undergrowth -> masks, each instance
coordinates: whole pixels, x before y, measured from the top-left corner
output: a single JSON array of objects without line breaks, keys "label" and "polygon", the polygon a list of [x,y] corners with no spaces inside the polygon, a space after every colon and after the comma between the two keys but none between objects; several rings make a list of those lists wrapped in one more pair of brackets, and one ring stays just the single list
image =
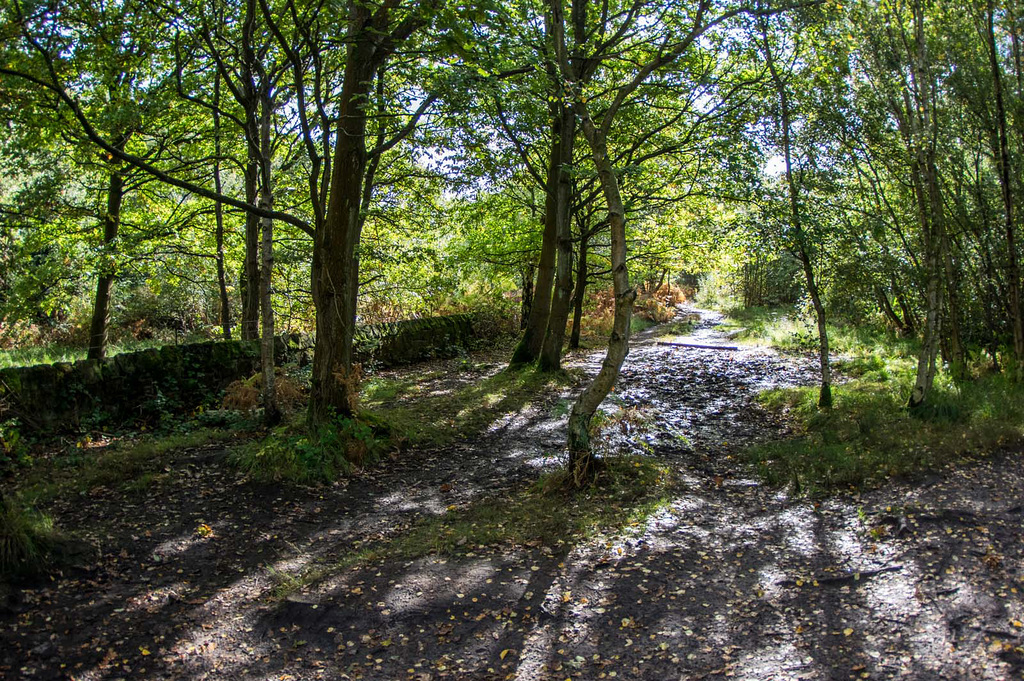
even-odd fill
[{"label": "undergrowth", "polygon": [[259,482],[271,482],[286,481],[301,484],[327,483],[378,460],[383,454],[396,451],[404,445],[405,438],[385,421],[365,412],[351,418],[338,416],[317,429],[316,433],[309,433],[301,423],[278,427],[266,437],[245,444],[232,450],[228,461],[252,479]]},{"label": "undergrowth", "polygon": [[[925,405],[911,412],[906,406],[914,379],[917,343],[868,326],[852,327],[838,325],[830,328],[834,367],[841,378],[833,387],[834,407],[830,410],[817,409],[818,386],[766,390],[758,400],[769,409],[786,412],[797,421],[798,436],[792,439],[760,445],[749,450],[750,459],[770,484],[793,484],[804,492],[819,493],[834,489],[868,485],[893,476],[900,476],[937,467],[1024,440],[1024,386],[1003,374],[978,373],[969,380],[954,383],[948,373],[940,373]],[[792,350],[816,350],[817,336],[777,311],[755,309],[741,313],[730,311],[731,321],[747,340]]]}]

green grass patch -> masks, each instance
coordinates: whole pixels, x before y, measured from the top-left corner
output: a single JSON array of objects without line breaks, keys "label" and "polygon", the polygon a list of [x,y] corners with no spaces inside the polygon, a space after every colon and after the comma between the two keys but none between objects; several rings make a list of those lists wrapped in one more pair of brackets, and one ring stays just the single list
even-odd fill
[{"label": "green grass patch", "polygon": [[43,573],[57,561],[62,535],[56,531],[50,518],[9,499],[5,499],[0,506],[0,579],[4,580],[35,577]]},{"label": "green grass patch", "polygon": [[443,514],[426,518],[402,533],[381,542],[360,547],[331,564],[313,566],[298,574],[285,574],[271,570],[277,584],[270,597],[280,598],[326,577],[359,564],[391,559],[412,560],[430,555],[449,555],[507,545],[559,546],[588,540],[600,535],[627,533],[632,528],[641,529],[649,516],[670,503],[673,480],[671,469],[650,458],[634,456],[615,456],[602,459],[603,466],[594,482],[582,490],[570,490],[565,470],[545,474],[533,484],[505,496],[482,499],[460,508],[451,507]]},{"label": "green grass patch", "polygon": [[685,321],[670,322],[662,325],[660,331],[659,338],[671,338],[671,337],[688,335],[692,333],[695,325],[693,321]]},{"label": "green grass patch", "polygon": [[781,389],[764,392],[758,399],[769,408],[786,411],[796,419],[800,435],[792,440],[768,443],[749,450],[749,457],[764,478],[771,484],[796,483],[801,490],[815,494],[844,487],[860,487],[891,477],[926,470],[1024,440],[1024,386],[1002,375],[988,375],[958,386],[941,376],[926,407],[912,412],[905,407],[911,383],[895,379],[883,360],[880,366],[867,365],[862,377],[832,388],[835,402],[832,410],[817,409],[817,387]]},{"label": "green grass patch", "polygon": [[648,319],[634,314],[630,319],[630,330],[631,334],[638,333],[657,325],[657,322]]},{"label": "green grass patch", "polygon": [[[60,345],[41,345],[5,350],[0,350],[0,369],[14,367],[31,366],[41,364],[51,364],[61,362],[72,362],[87,358],[87,348],[78,346],[73,347]],[[109,345],[105,352],[105,356],[110,357],[127,352],[133,352],[151,348],[158,348],[168,344],[167,341],[154,339],[143,341],[134,341]]]},{"label": "green grass patch", "polygon": [[21,498],[32,504],[48,502],[57,497],[91,490],[100,487],[118,488],[135,492],[143,490],[159,481],[159,474],[175,452],[236,438],[239,434],[235,431],[215,429],[198,429],[190,432],[147,436],[139,439],[122,441],[103,449],[92,449],[90,441],[80,441],[75,448],[44,461],[36,461],[22,475],[23,482],[19,485]]},{"label": "green grass patch", "polygon": [[[873,362],[886,361],[890,368],[910,369],[918,349],[917,340],[900,337],[893,332],[867,324],[851,325],[828,323],[826,326],[830,343],[830,352],[835,358],[835,367],[855,376]],[[811,317],[801,317],[792,309],[751,307],[725,310],[726,318],[720,329],[733,333],[736,340],[747,344],[771,346],[785,351],[800,352],[817,352],[819,347],[816,325]]]}]

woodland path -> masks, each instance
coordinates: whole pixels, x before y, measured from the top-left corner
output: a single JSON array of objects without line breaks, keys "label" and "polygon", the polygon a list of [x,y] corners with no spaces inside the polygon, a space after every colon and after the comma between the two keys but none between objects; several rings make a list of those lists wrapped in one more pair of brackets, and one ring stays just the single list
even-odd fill
[{"label": "woodland path", "polygon": [[[170,482],[131,498],[103,490],[55,510],[59,525],[90,530],[105,550],[96,565],[0,603],[0,678],[151,679],[765,679],[1024,679],[1024,541],[1024,460],[1013,451],[856,495],[839,495],[817,503],[760,485],[739,457],[747,443],[788,435],[785,422],[760,410],[751,398],[762,387],[814,381],[814,362],[755,348],[726,351],[659,346],[657,327],[636,337],[609,409],[628,409],[655,427],[631,430],[628,419],[608,441],[609,448],[647,453],[668,463],[678,473],[671,503],[632,531],[579,545],[468,547],[455,556],[356,564],[281,599],[267,598],[281,577],[401,532],[424,513],[435,513],[527,484],[559,461],[568,391],[511,411],[476,438],[437,450],[417,450],[328,489],[298,490],[252,485],[224,466],[218,448],[192,450],[175,460]],[[710,344],[727,343],[712,313],[698,311],[704,318],[692,337],[669,340]],[[596,372],[601,353],[573,355],[570,364]],[[499,368],[496,364],[459,378],[468,382]],[[210,538],[194,533],[201,522],[214,528]]]}]

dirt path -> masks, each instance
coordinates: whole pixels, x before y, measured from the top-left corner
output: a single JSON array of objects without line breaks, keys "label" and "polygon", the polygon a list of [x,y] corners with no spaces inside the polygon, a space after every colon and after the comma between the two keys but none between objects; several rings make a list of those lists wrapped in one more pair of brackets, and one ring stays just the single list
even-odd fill
[{"label": "dirt path", "polygon": [[[813,363],[757,349],[703,350],[658,346],[655,328],[636,338],[609,409],[627,408],[656,429],[619,428],[608,446],[649,453],[676,468],[679,482],[670,505],[628,533],[573,546],[467,547],[457,557],[356,564],[280,600],[269,597],[282,578],[401,532],[419,517],[524,484],[558,463],[566,396],[553,395],[496,421],[482,437],[439,450],[414,452],[380,469],[322,491],[276,490],[244,483],[222,465],[217,449],[194,451],[174,464],[171,483],[130,498],[103,492],[60,509],[58,521],[68,527],[88,521],[106,552],[93,569],[23,593],[0,613],[0,678],[581,679],[1001,679],[1024,678],[1022,522],[1024,467],[1019,453],[1010,453],[853,497],[839,496],[817,505],[759,485],[738,457],[751,440],[786,436],[786,424],[753,405],[752,396],[764,387],[813,381]],[[702,321],[690,342],[724,344],[711,313]],[[602,356],[593,352],[572,358],[576,365],[595,372]],[[204,522],[214,530],[208,538],[194,532]]]}]

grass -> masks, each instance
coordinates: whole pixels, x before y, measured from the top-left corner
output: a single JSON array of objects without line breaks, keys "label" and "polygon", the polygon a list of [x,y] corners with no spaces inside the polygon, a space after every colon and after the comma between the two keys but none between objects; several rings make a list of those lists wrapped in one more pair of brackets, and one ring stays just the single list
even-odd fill
[{"label": "grass", "polygon": [[683,321],[671,322],[662,325],[658,338],[663,339],[688,335],[693,332],[695,325],[694,321],[688,320]]},{"label": "grass", "polygon": [[80,441],[74,449],[60,454],[47,462],[37,462],[24,473],[18,496],[25,502],[33,504],[46,503],[58,497],[87,492],[100,487],[116,488],[129,492],[140,492],[164,479],[162,472],[173,452],[237,438],[238,432],[227,430],[204,428],[185,433],[158,436],[153,435],[134,440],[126,440],[94,452],[89,441]]},{"label": "grass", "polygon": [[[837,355],[832,364],[845,379],[833,386],[834,407],[830,410],[817,409],[818,386],[778,389],[763,392],[758,399],[767,408],[788,413],[797,422],[798,438],[756,446],[747,453],[765,480],[773,484],[794,484],[800,491],[816,494],[840,488],[859,488],[889,478],[935,468],[1024,440],[1024,386],[1001,374],[980,374],[958,385],[941,372],[925,406],[911,412],[906,406],[914,379],[916,343],[866,325],[853,328],[838,325],[829,329],[831,345]],[[745,340],[792,350],[816,350],[817,340],[812,329],[804,331],[792,318],[773,310],[730,311],[730,324],[742,329]]]},{"label": "grass", "polygon": [[[736,340],[742,343],[757,345],[767,345],[784,351],[801,352],[818,352],[818,340],[816,327],[811,319],[802,318],[793,311],[780,308],[752,307],[725,309],[726,319],[721,329],[733,333]],[[828,323],[827,328],[830,344],[830,353],[837,356],[837,368],[843,369],[844,363],[854,359],[867,360],[874,358],[896,360],[909,367],[919,348],[916,339],[902,338],[892,332],[876,328],[869,324],[852,325]]]},{"label": "grass", "polygon": [[328,483],[366,464],[374,462],[387,452],[399,449],[405,440],[385,422],[366,413],[353,418],[336,418],[332,424],[322,427],[317,435],[311,436],[301,422],[279,427],[268,436],[233,449],[229,456],[229,462],[253,480],[260,482],[276,482],[285,481],[300,484]]},{"label": "grass", "polygon": [[276,575],[277,587],[272,595],[278,598],[354,565],[389,559],[412,560],[431,555],[443,556],[506,545],[561,546],[590,539],[600,534],[620,534],[642,526],[649,516],[668,504],[673,479],[669,468],[647,457],[615,456],[602,459],[604,466],[595,481],[584,490],[570,491],[564,469],[546,474],[533,484],[501,497],[484,498],[460,508],[452,506],[445,513],[423,519],[404,532],[376,544],[359,547],[332,564],[314,566],[299,574]]},{"label": "grass", "polygon": [[[86,358],[88,348],[76,346],[74,347],[58,345],[42,345],[4,350],[0,350],[0,369],[63,362],[72,362]],[[105,352],[107,357],[127,352],[133,352],[151,348],[158,348],[169,343],[164,340],[153,339],[145,341],[134,341],[109,345]]]},{"label": "grass", "polygon": [[630,318],[630,334],[636,334],[654,326],[658,323],[652,320],[636,315],[635,315]]},{"label": "grass", "polygon": [[9,499],[5,499],[0,506],[0,579],[4,580],[35,577],[42,573],[58,559],[57,550],[62,540],[62,535],[56,531],[50,518],[35,511],[28,509]]}]

